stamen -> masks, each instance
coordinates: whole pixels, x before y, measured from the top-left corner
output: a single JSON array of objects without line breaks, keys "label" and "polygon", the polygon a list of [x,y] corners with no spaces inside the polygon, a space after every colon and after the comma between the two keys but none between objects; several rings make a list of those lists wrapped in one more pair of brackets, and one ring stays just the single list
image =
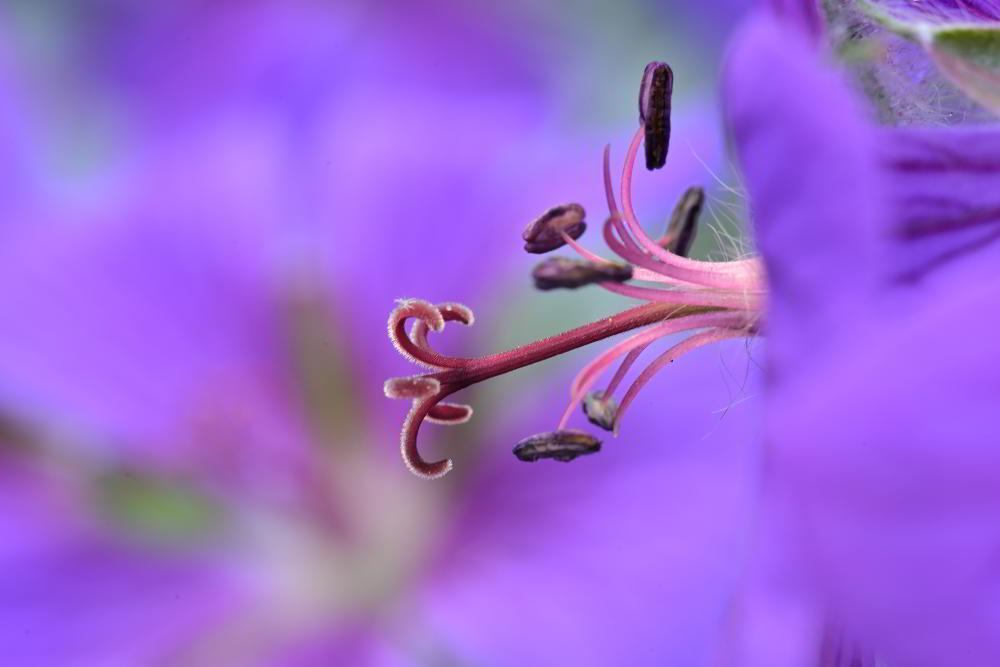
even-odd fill
[{"label": "stamen", "polygon": [[656,270],[659,266],[640,245],[635,241],[622,221],[621,216],[616,214],[609,217],[603,228],[604,237],[610,248],[624,259],[630,258],[635,264]]},{"label": "stamen", "polygon": [[563,233],[574,239],[578,239],[584,232],[586,228],[584,207],[575,203],[571,203],[551,208],[526,226],[522,234],[525,243],[524,247],[525,251],[535,254],[542,254],[558,248],[564,246]]},{"label": "stamen", "polygon": [[563,462],[569,462],[580,456],[596,453],[601,450],[601,441],[591,435],[581,431],[571,430],[562,430],[533,435],[518,442],[512,451],[519,460],[527,462],[534,462],[540,459],[548,458]]},{"label": "stamen", "polygon": [[601,373],[617,358],[633,350],[647,345],[657,339],[669,335],[695,329],[724,326],[733,327],[742,326],[751,315],[747,312],[713,311],[678,316],[659,323],[620,342],[600,355],[584,367],[578,374],[571,385],[571,397],[559,423],[559,429],[564,429],[571,415],[583,398],[592,388]]},{"label": "stamen", "polygon": [[617,409],[617,404],[611,396],[601,392],[591,392],[587,394],[582,402],[582,409],[588,420],[593,424],[607,431],[612,431]]},{"label": "stamen", "polygon": [[[764,292],[761,288],[762,266],[759,260],[709,262],[687,259],[705,198],[702,188],[689,188],[674,209],[666,234],[655,243],[640,226],[631,201],[632,176],[640,144],[645,142],[647,169],[663,167],[669,147],[673,74],[668,65],[655,62],[646,67],[640,91],[640,126],[628,148],[620,181],[621,211],[615,198],[610,169],[610,146],[603,149],[603,178],[609,214],[602,231],[608,245],[625,263],[608,260],[590,251],[577,242],[586,228],[584,207],[574,203],[551,208],[525,228],[522,234],[527,252],[544,253],[569,244],[583,259],[556,257],[539,263],[532,272],[538,289],[576,288],[592,283],[614,293],[647,302],[617,314],[511,350],[477,358],[452,357],[438,353],[430,346],[429,333],[442,331],[449,321],[471,326],[474,320],[471,310],[457,303],[432,304],[418,299],[401,300],[389,316],[389,338],[404,357],[432,369],[423,375],[389,379],[385,384],[386,396],[412,400],[400,437],[401,454],[410,471],[424,478],[438,478],[452,469],[451,459],[426,462],[418,452],[417,437],[423,421],[453,426],[468,421],[474,413],[469,405],[443,402],[447,397],[472,385],[628,331],[644,329],[611,347],[580,370],[570,387],[571,398],[556,431],[534,435],[515,445],[514,452],[520,460],[533,461],[543,458],[567,461],[599,451],[602,442],[590,434],[564,428],[578,404],[592,424],[617,432],[622,416],[640,390],[662,367],[687,352],[713,341],[755,333]],[[612,396],[640,355],[653,342],[670,334],[703,329],[660,355],[639,374],[618,405]],[[625,356],[604,392],[591,390],[604,370]],[[645,287],[624,283],[633,279],[655,283],[663,287]],[[415,320],[407,336],[406,320]]]},{"label": "stamen", "polygon": [[618,407],[617,403],[613,398],[613,394],[631,367],[649,344],[648,343],[631,350],[619,366],[604,392],[591,392],[587,394],[582,403],[583,410],[591,422],[608,431],[613,430],[614,422],[617,415]]},{"label": "stamen", "polygon": [[741,337],[747,335],[747,329],[721,328],[715,328],[693,335],[670,348],[659,356],[645,368],[628,389],[618,408],[614,424],[614,433],[618,434],[621,421],[629,406],[641,390],[658,371],[668,364],[673,362],[688,353],[703,346],[731,338]]},{"label": "stamen", "polygon": [[[667,277],[657,272],[657,267],[655,261],[642,252],[622,225],[621,218],[615,198],[610,166],[610,144],[606,144],[603,151],[602,168],[603,179],[609,214],[609,219],[605,222],[604,229],[605,239],[611,233],[607,226],[613,225],[621,238],[627,241],[617,243],[620,246],[624,246],[634,251],[632,263],[634,264],[633,277],[637,279],[655,282],[670,283],[693,284]],[[606,261],[590,252],[574,241],[567,238],[563,239],[568,243],[582,256],[593,261]]]},{"label": "stamen", "polygon": [[630,351],[622,362],[603,393],[608,399],[612,396],[631,367],[648,346],[648,344],[637,347]]},{"label": "stamen", "polygon": [[[650,269],[633,265],[632,270],[633,273],[632,278],[638,280],[668,284],[676,286],[683,285],[690,285],[690,283],[666,277]],[[578,242],[564,235],[564,241],[576,252],[583,258],[596,263],[611,263],[611,260],[606,259],[592,252],[584,247]],[[609,223],[605,222],[605,226]]]},{"label": "stamen", "polygon": [[645,156],[646,168],[651,171],[665,166],[669,146],[671,101],[673,81],[672,69],[665,62],[651,62],[645,68],[640,86],[639,101],[640,122],[644,129],[645,141]]},{"label": "stamen", "polygon": [[610,261],[590,251],[584,247],[577,241],[567,235],[563,234],[563,238],[566,243],[583,258],[596,263],[609,262]]},{"label": "stamen", "polygon": [[619,216],[615,215],[610,217],[604,224],[602,231],[606,243],[612,251],[620,257],[633,265],[633,278],[643,280],[664,283],[672,286],[695,287],[701,287],[697,284],[662,274],[662,264],[651,257],[638,246],[623,225]]},{"label": "stamen", "polygon": [[[694,284],[676,279],[667,277],[651,269],[642,266],[632,265],[632,278],[637,280],[667,284],[674,286],[690,286]],[[564,235],[564,241],[576,252],[583,258],[596,263],[612,263],[611,260],[606,259],[592,252],[584,247],[578,242]],[[643,261],[651,261],[646,258]],[[606,221],[605,228],[608,224]]]},{"label": "stamen", "polygon": [[606,290],[620,295],[653,302],[682,305],[701,305],[722,308],[757,308],[760,304],[760,297],[754,293],[740,293],[730,290],[726,291],[722,290],[715,291],[705,290],[681,290],[663,289],[611,283],[602,283],[601,287]]},{"label": "stamen", "polygon": [[617,204],[615,198],[611,173],[610,164],[610,144],[606,144],[603,153],[602,166],[603,180],[607,203],[609,211],[609,216],[614,217],[619,215]]},{"label": "stamen", "polygon": [[663,249],[650,239],[641,227],[632,208],[631,193],[632,172],[642,134],[641,127],[633,137],[627,153],[622,175],[621,188],[622,206],[625,223],[643,249],[659,261],[662,274],[710,287],[725,289],[745,289],[756,285],[760,265],[758,260],[748,260],[725,262],[705,262],[677,256]]},{"label": "stamen", "polygon": [[673,211],[665,235],[657,244],[678,256],[687,257],[696,235],[698,222],[705,198],[704,191],[701,187],[689,187],[677,203]]},{"label": "stamen", "polygon": [[632,266],[608,262],[600,263],[564,257],[551,257],[537,265],[532,272],[535,287],[540,290],[549,290],[561,288],[573,289],[599,282],[623,282],[632,278]]}]

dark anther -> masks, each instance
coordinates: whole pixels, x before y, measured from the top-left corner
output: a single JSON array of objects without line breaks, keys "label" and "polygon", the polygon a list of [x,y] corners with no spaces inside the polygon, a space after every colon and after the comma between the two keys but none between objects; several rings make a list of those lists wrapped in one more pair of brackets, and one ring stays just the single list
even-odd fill
[{"label": "dark anther", "polygon": [[535,287],[540,290],[549,290],[561,288],[573,289],[599,282],[625,282],[632,278],[632,267],[626,264],[612,263],[598,263],[576,258],[553,257],[540,262],[532,271]]},{"label": "dark anther", "polygon": [[584,208],[577,203],[572,203],[551,208],[539,217],[527,225],[522,234],[525,244],[524,248],[528,253],[541,254],[561,247],[566,244],[561,232],[565,232],[572,239],[578,239],[584,232],[586,228]]},{"label": "dark anther", "polygon": [[703,189],[699,187],[689,187],[677,203],[672,213],[665,238],[669,241],[664,247],[677,255],[687,257],[695,239],[700,214],[703,207],[705,195]]},{"label": "dark anther", "polygon": [[601,441],[594,437],[581,431],[571,430],[563,430],[543,433],[530,436],[517,443],[513,450],[516,457],[521,461],[532,462],[545,458],[549,458],[564,462],[571,461],[580,456],[596,453],[601,450]]},{"label": "dark anther", "polygon": [[646,168],[650,170],[659,169],[665,165],[669,146],[671,102],[673,75],[671,68],[665,63],[655,61],[648,64],[644,71],[639,94],[639,103],[640,121],[644,126],[644,137]]},{"label": "dark anther", "polygon": [[617,402],[612,398],[605,399],[602,392],[591,392],[586,395],[582,402],[582,409],[589,421],[593,424],[607,431],[613,431],[617,410]]}]

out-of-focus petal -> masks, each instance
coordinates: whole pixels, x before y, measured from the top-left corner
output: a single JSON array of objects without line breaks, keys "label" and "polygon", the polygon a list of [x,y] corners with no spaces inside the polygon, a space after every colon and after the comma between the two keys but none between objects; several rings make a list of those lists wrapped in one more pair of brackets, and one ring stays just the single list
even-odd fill
[{"label": "out-of-focus petal", "polygon": [[[716,349],[698,352],[672,366],[656,379],[663,392],[638,399],[620,438],[607,440],[600,454],[565,465],[549,463],[522,464],[510,454],[510,445],[523,435],[506,426],[490,428],[490,467],[468,482],[475,490],[461,509],[449,550],[442,554],[425,596],[427,629],[452,639],[460,656],[473,663],[500,664],[656,665],[661,664],[707,665],[718,643],[747,548],[747,528],[754,506],[757,456],[755,410],[756,382],[743,380],[751,362],[745,344],[732,343],[721,353]],[[538,431],[553,416],[539,410]],[[740,406],[741,388],[751,401]]]},{"label": "out-of-focus petal", "polygon": [[[330,256],[344,320],[354,328],[349,355],[371,378],[349,386],[367,399],[366,380],[381,386],[378,360],[392,348],[370,335],[384,326],[384,311],[401,288],[438,291],[440,299],[492,293],[505,269],[504,230],[509,228],[512,251],[525,219],[592,184],[591,199],[600,201],[599,149],[609,134],[602,130],[568,146],[555,142],[521,165],[523,145],[561,132],[563,120],[533,78],[540,58],[525,42],[506,43],[502,25],[443,1],[397,10],[405,17],[380,30],[386,7],[368,4],[341,25],[324,8],[281,1],[248,5],[175,4],[110,10],[77,42],[106,86],[126,100],[126,126],[139,146],[126,157],[110,209],[118,223],[17,239],[0,290],[6,351],[0,350],[0,400],[17,413],[46,416],[127,444],[104,447],[101,453],[171,458],[179,452],[198,455],[194,469],[275,468],[298,458],[297,422],[287,403],[299,398],[282,373],[284,342],[267,269],[282,250]],[[744,469],[721,446],[690,456],[667,488],[657,474],[668,466],[672,443],[649,442],[665,459],[647,470],[646,448],[629,466],[591,467],[583,480],[556,468],[538,469],[535,485],[521,485],[525,468],[506,457],[505,477],[482,491],[487,522],[467,518],[454,533],[471,548],[455,553],[457,579],[487,594],[475,608],[482,623],[464,639],[452,639],[464,619],[453,599],[429,624],[445,629],[442,640],[488,661],[538,650],[553,658],[579,640],[579,632],[563,621],[552,640],[524,638],[516,609],[502,593],[514,581],[521,601],[536,603],[548,572],[568,555],[556,529],[561,519],[579,521],[568,542],[582,544],[587,558],[555,583],[558,598],[590,604],[576,616],[601,633],[613,624],[633,624],[642,640],[662,636],[660,610],[692,634],[673,636],[658,654],[702,657],[732,571],[733,532],[747,509]],[[409,493],[421,481],[379,473],[376,482],[356,474],[358,484],[322,497],[356,521],[302,525],[271,519],[244,551],[228,554],[228,567],[261,575],[278,593],[337,595],[345,581],[378,576],[378,599],[362,596],[341,605],[377,615],[425,581],[418,555],[437,537],[407,513],[454,487]],[[332,613],[297,616],[269,596],[260,629],[309,636],[296,651],[272,651],[275,664],[407,664],[407,634],[391,625],[355,628],[350,620]],[[677,151],[670,189],[711,178],[699,160],[717,167],[718,142],[697,130],[714,121],[708,110],[689,114],[691,150]],[[691,407],[684,387],[673,436],[688,443],[716,424],[710,409],[724,407],[727,397]],[[132,585],[160,563],[157,555],[126,550],[97,557],[122,568],[124,585]],[[590,640],[605,665],[625,652],[645,661],[643,645],[624,632]],[[206,641],[253,653],[228,626],[203,620]],[[541,554],[510,574],[502,549],[516,540]],[[518,531],[516,522],[537,491],[554,510]],[[577,591],[592,573],[606,574],[617,587],[590,601]],[[134,621],[155,628],[172,625],[174,607],[154,605]],[[646,415],[637,406],[632,417],[658,434],[662,411],[650,401]],[[254,522],[256,483],[230,498]],[[378,430],[359,409],[351,443],[379,452],[379,443],[359,443],[357,433]],[[450,506],[476,513],[477,489],[459,489]],[[565,479],[590,506],[562,513]],[[201,571],[184,570],[165,587],[199,586]],[[352,559],[334,557],[355,544],[384,546]],[[497,298],[484,322],[499,322],[510,306]],[[666,561],[679,573],[651,596]],[[742,424],[731,414],[718,431],[737,438]],[[688,409],[701,410],[695,433],[682,426]],[[409,502],[401,512],[387,510],[392,490]],[[42,574],[25,583],[26,596],[45,589]],[[491,640],[488,622],[499,616],[504,630]],[[477,556],[496,558],[499,564],[476,570]],[[659,541],[647,554],[639,549],[653,531]],[[81,555],[87,549],[71,539],[64,552]],[[650,498],[640,506],[622,506],[622,497]],[[704,377],[693,366],[677,385]],[[432,226],[406,223],[440,217],[448,223]],[[706,599],[703,578],[719,588]],[[300,567],[303,550],[317,570]]]},{"label": "out-of-focus petal", "polygon": [[880,194],[882,176],[875,161],[876,136],[850,89],[837,73],[823,66],[822,58],[800,36],[789,32],[772,16],[763,12],[748,23],[735,39],[729,53],[724,92],[728,118],[746,184],[757,240],[765,260],[769,286],[768,330],[770,370],[780,372],[806,354],[814,353],[831,334],[841,331],[849,315],[864,306],[863,297],[872,289],[878,260],[878,222],[884,213]]},{"label": "out-of-focus petal", "polygon": [[813,40],[818,39],[823,31],[823,22],[819,2],[815,0],[766,0],[775,15],[788,25],[799,29],[802,34]]},{"label": "out-of-focus petal", "polygon": [[10,464],[6,459],[0,462],[4,515],[0,529],[0,627],[0,651],[12,664],[125,667],[168,659],[199,639],[204,631],[238,608],[240,589],[224,570],[209,558],[184,553],[183,549],[158,552],[107,536],[78,510],[83,499],[53,475],[47,480],[38,471]]},{"label": "out-of-focus petal", "polygon": [[988,274],[997,261],[1000,236],[1000,134],[995,126],[966,128],[894,128],[881,133],[879,150],[882,167],[886,172],[891,215],[884,227],[889,253],[884,269],[886,286],[906,289],[921,288],[920,298],[926,298],[929,289],[945,297],[945,290],[976,282],[979,275]]},{"label": "out-of-focus petal", "polygon": [[[820,62],[801,53],[788,57],[788,40],[778,49],[769,19],[758,19],[730,54],[729,111],[773,293],[769,309],[768,471],[794,513],[788,524],[801,537],[801,563],[825,601],[825,611],[854,640],[875,647],[888,663],[918,666],[946,664],[991,665],[1000,657],[995,631],[1000,615],[996,586],[1000,535],[995,525],[1000,466],[995,449],[1000,433],[991,416],[999,399],[995,310],[990,305],[1000,285],[996,272],[998,130],[994,125],[975,129],[874,129],[852,101],[848,89]],[[752,73],[767,72],[783,83],[771,89]],[[799,181],[794,169],[805,171],[809,184]],[[800,128],[818,129],[807,138]]]},{"label": "out-of-focus petal", "polygon": [[61,441],[114,460],[120,457],[138,463],[213,472],[222,478],[241,479],[251,487],[273,471],[291,466],[303,454],[289,397],[279,295],[269,287],[265,263],[233,228],[196,229],[180,221],[174,225],[108,225],[75,229],[41,227],[7,242],[0,268],[0,393],[7,415],[62,434]]},{"label": "out-of-focus petal", "polygon": [[801,548],[801,537],[794,495],[766,459],[759,472],[758,491],[754,499],[754,519],[751,525],[750,553],[726,616],[726,629],[718,648],[718,661],[712,667],[811,667],[815,665],[827,619],[812,586],[810,569],[804,561],[810,555]]},{"label": "out-of-focus petal", "polygon": [[816,391],[804,391],[798,400],[775,400],[771,434],[778,447],[777,470],[796,485],[795,494],[813,538],[811,544],[819,581],[824,583],[838,611],[859,632],[873,638],[901,664],[918,666],[948,664],[991,665],[1000,660],[997,626],[1000,621],[1000,591],[997,587],[1000,534],[996,520],[1000,474],[995,407],[1000,399],[996,360],[1000,358],[994,302],[1000,283],[995,272],[990,270],[943,299],[930,300],[911,314],[858,326],[829,357],[809,360],[809,383]]}]

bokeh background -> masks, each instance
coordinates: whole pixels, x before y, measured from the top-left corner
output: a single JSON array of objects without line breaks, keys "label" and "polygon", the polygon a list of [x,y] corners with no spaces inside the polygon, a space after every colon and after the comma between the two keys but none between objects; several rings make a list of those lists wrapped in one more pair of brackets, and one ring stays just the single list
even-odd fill
[{"label": "bokeh background", "polygon": [[738,187],[719,122],[717,73],[728,36],[749,2],[389,1],[7,1],[0,6],[0,654],[3,664],[79,666],[710,664],[725,625],[752,508],[757,410],[755,349],[740,342],[699,352],[668,369],[638,399],[622,432],[601,454],[567,465],[518,463],[509,452],[518,438],[555,426],[573,373],[594,351],[580,351],[465,392],[477,415],[459,428],[424,427],[422,449],[457,460],[454,473],[434,484],[411,477],[398,458],[398,430],[408,405],[383,398],[384,378],[419,372],[396,355],[385,336],[385,317],[398,297],[461,301],[476,310],[476,326],[441,336],[444,348],[467,355],[487,353],[579,324],[630,304],[595,293],[533,293],[518,235],[526,222],[551,205],[577,200],[601,218],[600,153],[608,141],[618,161],[637,121],[637,84],[646,61],[668,59],[676,73],[672,154],[666,170],[637,177],[638,214],[660,231],[678,194],[688,185],[705,185],[712,202],[696,254],[717,253],[740,221]]}]

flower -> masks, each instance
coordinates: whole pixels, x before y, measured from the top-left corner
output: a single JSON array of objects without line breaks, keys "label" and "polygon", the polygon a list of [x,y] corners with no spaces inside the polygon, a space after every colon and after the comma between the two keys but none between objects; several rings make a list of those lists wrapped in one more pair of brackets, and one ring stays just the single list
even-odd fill
[{"label": "flower", "polygon": [[[633,170],[640,145],[645,143],[647,169],[658,169],[665,163],[670,130],[669,114],[673,75],[668,65],[654,62],[647,66],[640,87],[640,124],[628,148],[620,184],[621,212],[614,193],[610,164],[610,147],[605,147],[603,163],[604,186],[609,216],[602,227],[607,244],[627,265],[614,264],[586,249],[576,241],[586,229],[584,208],[578,204],[553,207],[526,227],[523,235],[527,252],[544,253],[569,244],[584,261],[551,260],[536,267],[534,277],[544,290],[554,286],[577,287],[590,281],[612,292],[647,302],[606,318],[505,352],[478,358],[462,358],[439,354],[429,344],[428,333],[442,331],[448,321],[472,326],[474,319],[471,309],[459,303],[432,304],[418,299],[402,299],[388,318],[389,339],[404,358],[431,369],[427,374],[387,379],[384,390],[387,397],[413,401],[401,431],[401,453],[406,466],[416,475],[432,479],[446,475],[453,466],[449,459],[427,463],[417,449],[417,435],[424,420],[447,425],[463,424],[472,417],[472,407],[442,400],[472,385],[630,330],[645,329],[615,345],[582,369],[571,385],[571,398],[555,431],[543,436],[533,436],[514,447],[519,459],[534,461],[537,455],[521,456],[526,447],[547,452],[546,456],[568,461],[579,455],[575,446],[589,437],[588,454],[600,448],[595,438],[564,430],[574,410],[582,403],[591,422],[617,432],[622,416],[640,390],[661,368],[701,346],[755,332],[762,297],[760,265],[756,258],[718,262],[689,259],[681,250],[690,244],[701,205],[691,189],[681,198],[665,237],[655,241],[641,227],[632,205]],[[611,414],[609,408],[615,391],[641,353],[653,342],[675,333],[704,329],[663,352],[640,373]],[[608,386],[596,396],[588,394],[604,371],[620,357],[625,357]],[[633,278],[656,286],[623,284]],[[416,320],[408,334],[405,326],[410,319]]]},{"label": "flower", "polygon": [[875,126],[852,87],[825,60],[821,47],[778,13],[762,12],[742,30],[729,55],[725,84],[727,117],[745,178],[757,238],[768,275],[766,469],[755,570],[744,590],[737,664],[811,664],[825,635],[869,665],[873,652],[888,665],[997,664],[997,561],[1000,538],[994,520],[1000,465],[994,446],[1000,437],[991,415],[998,396],[994,380],[1000,351],[992,331],[1000,197],[1000,127],[995,124],[962,128],[888,128]]},{"label": "flower", "polygon": [[[360,35],[312,5],[279,2],[175,9],[155,6],[86,23],[103,38],[72,40],[84,53],[59,60],[76,92],[113,89],[109,103],[126,139],[108,140],[111,168],[100,170],[87,204],[28,193],[19,201],[0,251],[0,470],[5,512],[0,543],[0,619],[0,653],[17,664],[368,665],[456,662],[507,664],[707,662],[737,549],[749,483],[745,464],[750,415],[733,409],[724,421],[710,411],[731,401],[724,383],[699,371],[698,356],[674,375],[688,389],[672,408],[693,415],[673,427],[671,443],[637,426],[644,451],[604,452],[599,465],[528,469],[483,447],[462,461],[463,475],[436,485],[415,480],[396,462],[377,388],[395,352],[367,334],[403,278],[416,290],[461,279],[461,296],[498,293],[508,264],[498,239],[524,209],[556,193],[539,176],[548,172],[586,190],[574,147],[533,141],[551,130],[543,115],[553,91],[535,84],[523,43],[452,2],[407,9],[382,30],[368,23],[361,44],[343,39]],[[551,384],[542,378],[516,396],[477,396],[477,404],[531,402],[518,420],[479,418],[459,432],[467,440],[510,442],[550,404]],[[511,168],[508,143],[527,132],[541,156]],[[735,343],[701,359],[711,365],[745,359]],[[414,218],[423,211],[456,216],[430,228]],[[691,158],[671,161],[684,180],[701,167]],[[678,104],[676,126],[691,127],[696,115]],[[451,262],[427,262],[426,255],[451,248]],[[635,401],[633,412],[654,416],[659,406]],[[339,62],[329,53],[340,46],[353,57]],[[518,329],[513,315],[494,330]],[[401,107],[412,130],[399,133]],[[323,68],[328,58],[352,67]]]},{"label": "flower", "polygon": [[[607,242],[632,269],[630,277],[669,285],[641,294],[653,303],[668,299],[709,312],[665,314],[646,306],[607,321],[608,330],[592,324],[491,358],[464,359],[440,355],[427,345],[427,334],[453,320],[471,325],[471,312],[463,306],[405,300],[390,318],[390,336],[406,356],[433,369],[425,375],[389,380],[386,394],[415,401],[403,433],[403,456],[418,475],[438,476],[450,469],[447,460],[428,464],[417,455],[415,440],[420,420],[435,415],[438,401],[474,382],[631,328],[649,327],[586,368],[573,384],[571,403],[557,431],[522,442],[574,458],[576,449],[561,449],[564,439],[589,451],[594,443],[564,428],[566,417],[582,402],[592,422],[613,427],[622,414],[605,403],[624,372],[617,373],[607,392],[584,395],[605,361],[623,355],[625,371],[648,340],[687,318],[694,327],[713,327],[672,349],[663,360],[728,328],[745,335],[759,324],[767,333],[766,457],[755,519],[753,553],[732,614],[732,632],[724,657],[740,665],[993,665],[999,660],[996,489],[1000,488],[999,435],[993,417],[1000,393],[996,380],[1000,352],[993,326],[1000,213],[1000,127],[880,128],[842,71],[829,65],[818,7],[812,2],[776,2],[747,22],[731,48],[725,79],[726,110],[766,271],[752,259],[742,261],[748,272],[728,284],[734,264],[696,267],[698,276],[673,273],[682,263],[643,233],[631,209],[629,182],[643,127],[626,156],[619,214],[605,166],[610,216],[604,226]],[[707,299],[764,298],[757,276],[767,276],[766,305],[743,303],[754,319],[735,323],[705,322],[707,316],[730,317],[740,306]],[[609,290],[640,297],[625,280],[595,271],[584,275]],[[995,80],[977,75],[973,92],[994,100]],[[996,30],[989,3],[970,3],[966,8]],[[562,239],[598,268],[606,261],[578,246],[575,234]],[[545,264],[544,275],[560,269],[580,272],[580,263]],[[927,3],[932,11],[965,3]],[[403,326],[407,318],[418,320],[408,337]],[[453,408],[465,420],[471,409]]]}]

